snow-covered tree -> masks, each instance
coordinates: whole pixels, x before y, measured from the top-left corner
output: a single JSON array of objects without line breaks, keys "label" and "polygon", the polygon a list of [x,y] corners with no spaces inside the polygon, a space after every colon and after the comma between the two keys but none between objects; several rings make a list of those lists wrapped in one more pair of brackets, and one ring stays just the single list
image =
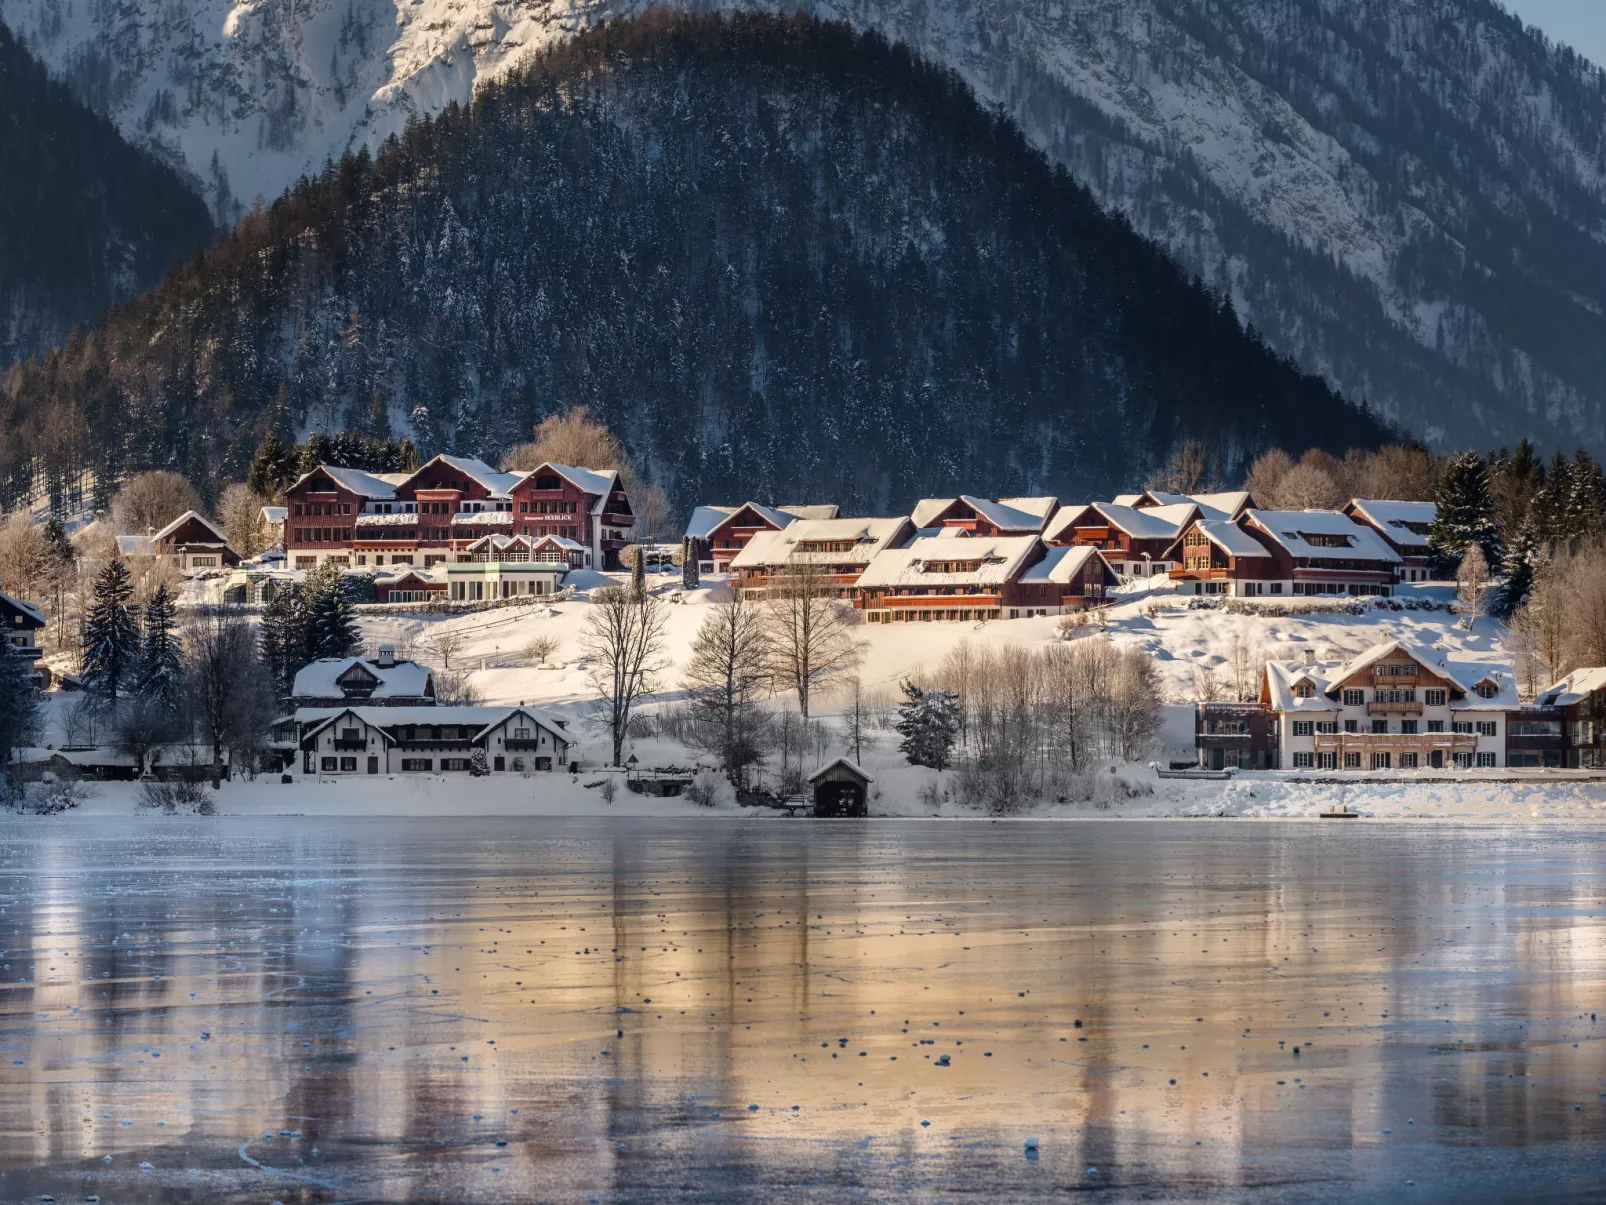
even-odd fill
[{"label": "snow-covered tree", "polygon": [[308,572],[302,588],[306,599],[307,613],[307,653],[309,659],[352,657],[360,646],[360,635],[353,606],[346,591],[343,575],[337,566],[326,563]]},{"label": "snow-covered tree", "polygon": [[928,691],[911,682],[906,682],[902,688],[907,700],[898,706],[898,718],[894,727],[902,738],[900,748],[911,765],[921,765],[940,770],[948,768],[951,750],[959,732],[959,711],[957,699],[949,692],[938,690]]},{"label": "snow-covered tree", "polygon": [[[39,726],[41,706],[38,694],[33,683],[31,663],[6,641],[0,644],[0,754],[4,759],[8,770],[18,751],[30,745],[36,739]],[[15,798],[20,788],[8,771],[2,784],[6,798]]]},{"label": "snow-covered tree", "polygon": [[1444,570],[1455,566],[1471,546],[1479,547],[1486,565],[1500,562],[1499,530],[1494,518],[1495,504],[1486,466],[1477,452],[1467,451],[1452,458],[1442,475],[1436,500],[1437,515],[1429,533],[1429,544]]},{"label": "snow-covered tree", "polygon": [[684,589],[689,590],[697,589],[700,584],[697,545],[695,540],[689,536],[684,538],[682,546],[682,585]]},{"label": "snow-covered tree", "polygon": [[300,585],[286,584],[276,589],[264,608],[259,635],[259,654],[275,691],[280,698],[289,696],[295,673],[308,661],[308,615],[304,595]]},{"label": "snow-covered tree", "polygon": [[1501,568],[1505,579],[1496,611],[1502,619],[1507,619],[1526,602],[1534,584],[1536,568],[1543,552],[1536,523],[1530,513],[1508,534]]},{"label": "snow-covered tree", "polygon": [[164,583],[157,590],[146,607],[144,615],[139,676],[136,687],[137,693],[146,700],[170,708],[176,708],[182,699],[184,678],[179,641],[175,638],[176,605],[168,588]]},{"label": "snow-covered tree", "polygon": [[105,704],[114,706],[120,697],[127,695],[137,680],[141,654],[140,632],[129,604],[133,594],[133,584],[127,564],[120,560],[112,560],[103,567],[96,579],[91,606],[85,622],[82,661],[82,676],[87,690]]}]

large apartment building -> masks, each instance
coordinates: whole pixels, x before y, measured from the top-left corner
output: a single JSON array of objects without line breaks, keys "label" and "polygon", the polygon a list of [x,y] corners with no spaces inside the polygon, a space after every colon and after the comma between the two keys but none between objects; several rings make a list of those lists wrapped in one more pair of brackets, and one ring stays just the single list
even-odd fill
[{"label": "large apartment building", "polygon": [[411,473],[376,474],[321,464],[287,489],[283,539],[288,566],[303,570],[329,561],[343,567],[398,566],[426,567],[467,557],[488,536],[554,537],[579,547],[586,568],[619,569],[619,552],[633,539],[635,518],[619,473],[548,463],[528,472],[499,472],[479,460],[442,454]]}]

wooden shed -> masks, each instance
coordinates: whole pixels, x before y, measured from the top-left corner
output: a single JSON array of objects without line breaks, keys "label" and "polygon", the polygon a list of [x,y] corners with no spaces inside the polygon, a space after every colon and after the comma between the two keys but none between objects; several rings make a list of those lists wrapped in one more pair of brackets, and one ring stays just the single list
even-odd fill
[{"label": "wooden shed", "polygon": [[868,787],[875,780],[857,765],[843,758],[838,758],[815,772],[809,779],[813,803],[813,814],[817,817],[862,817],[868,815]]}]

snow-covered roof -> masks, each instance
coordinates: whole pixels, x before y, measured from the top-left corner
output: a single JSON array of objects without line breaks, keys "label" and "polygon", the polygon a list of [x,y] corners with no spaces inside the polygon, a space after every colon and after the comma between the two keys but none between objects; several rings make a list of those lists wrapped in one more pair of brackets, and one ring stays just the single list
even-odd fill
[{"label": "snow-covered roof", "polygon": [[391,666],[382,667],[370,659],[353,657],[349,658],[324,658],[312,662],[296,673],[291,693],[293,697],[339,699],[345,694],[337,680],[355,665],[360,665],[378,679],[378,684],[367,698],[425,697],[430,691],[432,670],[411,660],[398,659]]},{"label": "snow-covered roof", "polygon": [[288,514],[288,506],[263,506],[260,513],[263,520],[270,524],[283,524]]},{"label": "snow-covered roof", "polygon": [[874,778],[860,766],[856,763],[844,757],[837,757],[811,774],[806,780],[812,784],[817,781],[828,773],[840,767],[847,770],[867,783],[874,783]]},{"label": "snow-covered roof", "polygon": [[154,537],[143,535],[118,535],[116,539],[120,555],[125,556],[150,556],[156,553]]},{"label": "snow-covered roof", "polygon": [[373,499],[390,499],[395,497],[395,488],[400,481],[390,479],[398,477],[405,481],[407,474],[375,474],[360,470],[320,464],[319,469],[343,488],[362,497]]},{"label": "snow-covered roof", "polygon": [[911,513],[911,521],[916,528],[924,529],[931,527],[937,518],[950,506],[957,501],[958,497],[924,498],[917,501]]},{"label": "snow-covered roof", "polygon": [[[1470,661],[1452,658],[1443,662],[1440,671],[1466,687],[1465,697],[1450,701],[1451,710],[1484,710],[1503,711],[1521,706],[1513,665],[1501,662]],[[1496,688],[1496,693],[1486,698],[1476,692],[1479,683],[1487,682]]]},{"label": "snow-covered roof", "polygon": [[[1025,561],[1031,557],[1041,541],[1034,535],[1020,536],[974,537],[960,541],[935,536],[919,538],[905,548],[887,548],[877,554],[859,578],[858,585],[864,589],[917,585],[1001,585],[1014,579]],[[956,570],[943,570],[934,567],[943,564],[966,566]]]},{"label": "snow-covered roof", "polygon": [[423,706],[381,707],[355,706],[335,708],[303,708],[296,711],[295,720],[302,725],[314,725],[304,731],[304,738],[314,736],[348,714],[375,728],[388,729],[409,725],[450,726],[468,727],[474,729],[470,741],[482,740],[488,732],[518,715],[523,715],[572,746],[576,740],[556,718],[539,709],[522,706]]},{"label": "snow-covered roof", "polygon": [[465,548],[464,552],[472,552],[483,549],[494,549],[498,551],[521,546],[533,551],[547,544],[551,544],[570,552],[584,552],[586,546],[570,538],[552,535],[543,536],[511,535],[500,533],[492,533],[476,539]]},{"label": "snow-covered roof", "polygon": [[832,519],[840,516],[840,507],[836,504],[785,504],[774,508],[778,511],[792,516],[799,519]]},{"label": "snow-covered roof", "polygon": [[[1297,711],[1336,712],[1340,709],[1338,701],[1329,697],[1326,693],[1330,687],[1329,677],[1322,671],[1297,661],[1274,661],[1266,663],[1266,685],[1271,709],[1283,712]],[[1314,692],[1307,698],[1298,697],[1294,688],[1305,679],[1311,683]]]},{"label": "snow-covered roof", "polygon": [[1130,493],[1116,495],[1112,502],[1117,505],[1133,507],[1143,499],[1144,495],[1140,493],[1137,494]]},{"label": "snow-covered roof", "polygon": [[0,599],[7,603],[31,619],[36,621],[41,625],[45,625],[47,621],[43,612],[36,604],[6,593],[0,592]]},{"label": "snow-covered roof", "polygon": [[[1020,578],[1021,584],[1068,584],[1091,560],[1103,560],[1101,551],[1089,546],[1049,546],[1044,558],[1029,566]],[[1103,570],[1112,578],[1117,577],[1106,562]]]},{"label": "snow-covered roof", "polygon": [[1233,557],[1272,557],[1272,552],[1235,522],[1220,520],[1201,520],[1196,526],[1214,544]]},{"label": "snow-covered roof", "polygon": [[1025,533],[1036,533],[1041,531],[1044,520],[1043,513],[1036,513],[1011,506],[1003,502],[965,495],[960,499],[979,515],[1001,531]]},{"label": "snow-covered roof", "polygon": [[409,511],[390,513],[360,513],[354,517],[355,527],[403,526],[408,527],[416,525],[419,521],[418,514]]},{"label": "snow-covered roof", "polygon": [[1548,687],[1536,697],[1535,702],[1547,706],[1569,706],[1583,702],[1594,692],[1606,690],[1606,667],[1588,667],[1575,670],[1564,678]]},{"label": "snow-covered roof", "polygon": [[740,508],[712,505],[700,505],[695,508],[685,531],[686,537],[696,539],[708,539],[719,524],[736,512]]},{"label": "snow-covered roof", "polygon": [[1013,509],[1037,516],[1040,519],[1044,520],[1060,505],[1057,496],[1035,496],[1033,497],[1009,497],[997,499],[999,503]]},{"label": "snow-covered roof", "polygon": [[[618,470],[599,470],[551,462],[546,463],[533,472],[545,467],[564,478],[584,492],[604,498],[615,488],[618,477]],[[516,479],[523,479],[531,474],[512,474]]]},{"label": "snow-covered roof", "polygon": [[209,530],[220,544],[227,544],[227,537],[215,524],[197,511],[188,510],[153,535],[151,539],[158,542],[181,528],[187,522],[194,521],[199,523]]},{"label": "snow-covered roof", "polygon": [[[780,531],[760,531],[732,558],[731,567],[737,569],[798,563],[839,564],[867,564],[883,549],[899,541],[909,529],[909,520],[900,516],[884,518],[795,519]],[[825,542],[838,543],[852,541],[851,549],[836,551],[806,549],[798,552],[797,545]]]},{"label": "snow-covered roof", "polygon": [[1248,490],[1240,490],[1207,494],[1191,495],[1186,499],[1198,505],[1204,517],[1210,519],[1232,519],[1254,502]]},{"label": "snow-covered roof", "polygon": [[1146,508],[1140,508],[1109,502],[1095,502],[1086,507],[1064,508],[1050,521],[1046,535],[1050,540],[1065,538],[1080,518],[1083,526],[1090,525],[1087,511],[1093,511],[1103,520],[1095,525],[1111,525],[1136,539],[1174,539],[1183,527],[1198,514],[1198,507],[1190,502]]},{"label": "snow-covered roof", "polygon": [[[1326,510],[1282,511],[1249,510],[1245,515],[1270,536],[1272,540],[1292,556],[1374,561],[1391,565],[1399,563],[1401,558],[1372,528],[1357,523],[1342,512]],[[1348,540],[1347,546],[1340,548],[1311,544],[1305,537],[1312,535],[1341,536]]]},{"label": "snow-covered roof", "polygon": [[463,457],[441,453],[419,469],[419,473],[436,461],[440,461],[461,472],[485,488],[492,496],[506,498],[509,492],[526,474],[514,472],[501,472],[477,458]]},{"label": "snow-covered roof", "polygon": [[1426,535],[1412,530],[1412,525],[1431,525],[1438,515],[1435,502],[1404,501],[1369,499],[1352,499],[1348,506],[1400,543],[1419,545],[1426,544]]}]

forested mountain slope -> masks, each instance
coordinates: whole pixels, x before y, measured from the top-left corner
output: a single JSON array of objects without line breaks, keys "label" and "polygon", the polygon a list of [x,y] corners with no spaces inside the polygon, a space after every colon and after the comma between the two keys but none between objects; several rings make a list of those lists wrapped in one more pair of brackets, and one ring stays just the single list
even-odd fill
[{"label": "forested mountain slope", "polygon": [[[1265,348],[1231,312],[1028,145],[1010,120],[984,112],[960,80],[875,37],[803,19],[658,15],[595,30],[403,137],[372,161],[362,152],[242,223],[232,237],[124,309],[91,338],[12,375],[5,400],[13,491],[37,461],[58,479],[91,468],[106,480],[133,468],[172,464],[201,479],[240,474],[267,424],[385,431],[408,423],[421,447],[496,457],[545,413],[582,402],[606,420],[682,510],[706,499],[838,500],[854,510],[899,512],[922,494],[956,490],[1091,497],[1140,482],[1185,437],[1203,439],[1228,481],[1265,445],[1350,447],[1382,439],[1380,424]],[[95,432],[83,442],[49,436],[56,431]]]},{"label": "forested mountain slope", "polygon": [[43,67],[0,24],[0,371],[19,355],[39,351],[62,340],[73,323],[87,322],[110,304],[149,286],[178,258],[192,254],[211,233],[206,208],[171,168],[127,144],[110,121],[87,110],[64,85],[49,80]]},{"label": "forested mountain slope", "polygon": [[[1606,81],[1594,66],[1545,40],[1490,0],[675,0],[683,7],[760,7],[849,19],[959,70],[984,101],[1013,113],[1033,142],[1234,302],[1276,347],[1420,433],[1443,442],[1490,444],[1521,435],[1606,450]],[[110,0],[63,6],[58,0],[0,0],[0,11],[93,104],[113,114],[126,133],[188,163],[226,215],[260,192],[265,198],[350,145],[369,144],[510,69],[522,56],[607,18],[639,12],[648,0]]]}]

